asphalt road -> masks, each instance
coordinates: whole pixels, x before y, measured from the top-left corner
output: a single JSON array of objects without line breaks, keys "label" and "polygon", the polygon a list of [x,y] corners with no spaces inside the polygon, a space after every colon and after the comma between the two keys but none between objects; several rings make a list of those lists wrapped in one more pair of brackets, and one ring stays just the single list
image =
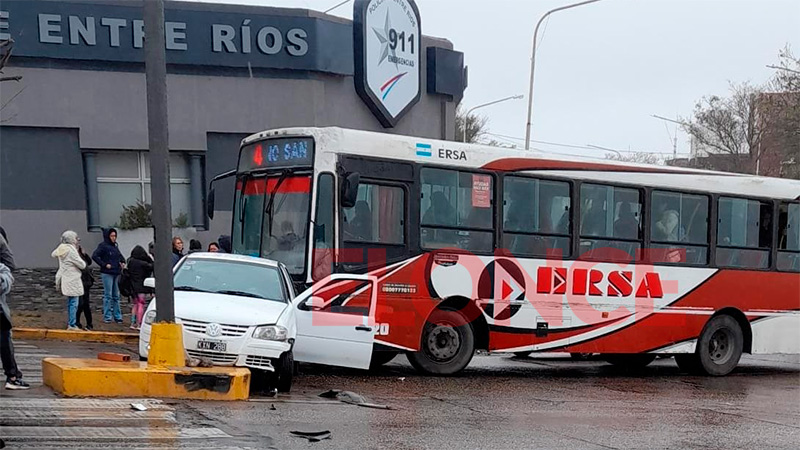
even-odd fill
[{"label": "asphalt road", "polygon": [[[692,377],[681,374],[671,359],[659,359],[639,373],[625,373],[600,361],[575,362],[564,359],[519,359],[503,355],[478,355],[461,377],[439,378],[417,375],[402,355],[382,369],[373,373],[304,365],[291,394],[272,398],[257,394],[248,402],[230,403],[169,400],[147,412],[155,417],[141,417],[129,412],[128,403],[77,400],[75,405],[54,405],[57,400],[44,388],[0,397],[0,432],[13,431],[19,438],[9,440],[10,448],[90,448],[94,447],[133,448],[417,449],[605,448],[796,448],[800,438],[800,356],[746,356],[735,373],[723,378]],[[365,408],[317,396],[328,389],[350,390],[390,409]],[[30,341],[44,354],[92,353],[102,346],[87,344],[56,344]],[[289,434],[293,431],[331,431],[331,438],[315,444]],[[80,409],[81,403],[101,410],[65,420],[63,410]],[[75,427],[96,428],[90,439],[77,440]],[[30,439],[34,434],[63,433],[55,435]],[[24,410],[39,411],[31,417],[21,415]],[[45,412],[48,404],[62,415]],[[101,421],[95,417],[116,417],[115,421]],[[25,401],[38,403],[26,408]]]}]

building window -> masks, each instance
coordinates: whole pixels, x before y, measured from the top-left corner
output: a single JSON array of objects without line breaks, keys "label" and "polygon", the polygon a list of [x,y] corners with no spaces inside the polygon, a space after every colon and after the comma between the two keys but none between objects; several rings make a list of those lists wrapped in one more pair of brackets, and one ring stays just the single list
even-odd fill
[{"label": "building window", "polygon": [[460,248],[471,251],[487,253],[493,251],[493,223],[494,219],[493,190],[493,180],[492,175],[451,170],[424,168],[421,171],[421,245],[426,248]]},{"label": "building window", "polygon": [[790,204],[781,204],[779,216],[779,235],[777,263],[778,270],[783,271],[800,272],[800,204],[796,203]]},{"label": "building window", "polygon": [[651,235],[651,244],[650,257],[652,262],[659,263],[669,263],[706,264],[708,256],[708,229],[709,201],[707,196],[658,191],[653,191],[652,200],[650,225]]},{"label": "building window", "polygon": [[506,177],[504,181],[503,194],[503,216],[504,224],[503,245],[512,255],[531,256],[567,257],[571,254],[570,223],[570,186],[567,182],[549,181],[518,177]]},{"label": "building window", "polygon": [[772,207],[770,203],[753,200],[724,197],[720,197],[718,204],[719,215],[718,222],[716,262],[719,266],[743,268],[758,268],[765,269],[769,267],[770,261],[769,257],[772,238]]},{"label": "building window", "polygon": [[343,233],[345,241],[395,245],[403,245],[405,240],[404,232],[405,226],[405,194],[403,189],[399,187],[378,185],[363,182],[359,184],[357,200],[354,207],[342,209],[344,222]]},{"label": "building window", "polygon": [[638,258],[641,247],[641,215],[642,207],[639,190],[635,189],[591,184],[582,184],[580,192],[581,200],[580,245],[582,258],[618,261],[631,261]]},{"label": "building window", "polygon": [[[141,203],[152,204],[149,158],[148,152],[122,151],[110,151],[94,153],[97,188],[97,205],[90,205],[90,208],[96,207],[99,215],[100,227],[119,226],[123,208]],[[170,153],[170,182],[172,215],[173,223],[180,226],[191,226],[191,184],[189,163],[187,157],[180,153]]]}]

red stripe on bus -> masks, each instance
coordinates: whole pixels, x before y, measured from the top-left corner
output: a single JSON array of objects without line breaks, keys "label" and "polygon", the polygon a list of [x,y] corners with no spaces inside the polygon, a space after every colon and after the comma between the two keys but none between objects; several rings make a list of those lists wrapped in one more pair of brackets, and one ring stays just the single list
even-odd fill
[{"label": "red stripe on bus", "polygon": [[[311,181],[310,177],[292,177],[284,180],[277,192],[285,194],[288,193],[309,193],[311,189]],[[271,178],[267,180],[263,179],[248,181],[246,188],[245,195],[262,195],[272,191],[277,183],[277,178]],[[241,191],[242,185],[242,181],[237,182],[236,190]]]}]

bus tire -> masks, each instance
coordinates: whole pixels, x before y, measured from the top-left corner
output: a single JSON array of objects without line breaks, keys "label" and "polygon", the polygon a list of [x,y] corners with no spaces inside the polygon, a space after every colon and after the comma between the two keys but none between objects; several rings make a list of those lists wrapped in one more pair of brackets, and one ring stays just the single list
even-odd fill
[{"label": "bus tire", "polygon": [[475,334],[472,326],[467,319],[461,312],[447,308],[442,308],[434,311],[428,319],[423,330],[420,351],[407,353],[408,360],[414,368],[424,373],[434,375],[452,375],[464,369],[470,363],[475,351]]},{"label": "bus tire", "polygon": [[603,359],[607,362],[615,366],[627,369],[642,369],[656,359],[656,355],[653,354],[641,353],[639,354],[612,354],[604,355]]},{"label": "bus tire", "polygon": [[701,373],[700,367],[700,363],[697,354],[679,354],[675,356],[675,360],[678,367],[681,371],[690,374],[695,375]]},{"label": "bus tire", "polygon": [[696,354],[701,373],[712,376],[724,376],[730,373],[737,366],[743,351],[744,339],[743,332],[737,320],[725,313],[711,318],[703,329],[697,342]]},{"label": "bus tire", "polygon": [[376,352],[373,352],[370,363],[370,370],[374,370],[379,368],[393,360],[398,354],[398,352],[386,351],[380,351]]}]

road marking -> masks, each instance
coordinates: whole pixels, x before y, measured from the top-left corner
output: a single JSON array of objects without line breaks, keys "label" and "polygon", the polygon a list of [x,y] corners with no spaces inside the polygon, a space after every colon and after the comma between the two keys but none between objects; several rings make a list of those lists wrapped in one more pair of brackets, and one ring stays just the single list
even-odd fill
[{"label": "road marking", "polygon": [[71,426],[60,427],[56,426],[2,426],[3,438],[7,440],[27,439],[32,440],[113,440],[118,439],[157,440],[231,438],[231,436],[221,430],[211,427],[179,427],[171,428],[125,427],[93,427]]}]

